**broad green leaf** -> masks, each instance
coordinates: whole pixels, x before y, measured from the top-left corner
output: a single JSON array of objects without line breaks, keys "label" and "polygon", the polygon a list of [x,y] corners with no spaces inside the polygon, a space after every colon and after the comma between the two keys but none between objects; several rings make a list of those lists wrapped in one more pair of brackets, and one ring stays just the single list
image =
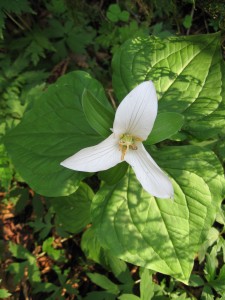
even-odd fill
[{"label": "broad green leaf", "polygon": [[109,129],[113,127],[114,114],[113,109],[110,110],[106,108],[105,107],[101,102],[99,102],[97,98],[92,94],[89,91],[85,90],[82,97],[82,103],[84,112],[88,122],[93,129],[99,134],[104,137],[107,137],[113,132]]},{"label": "broad green leaf", "polygon": [[152,130],[148,138],[145,142],[147,145],[155,144],[166,139],[170,137],[179,131],[183,125],[184,121],[184,119],[182,115],[177,113],[173,113],[167,112],[169,113],[160,113],[158,114]]},{"label": "broad green leaf", "polygon": [[211,194],[211,197],[214,203],[213,208],[213,214],[220,206],[221,200],[225,195],[225,182],[223,174],[223,168],[220,162],[215,154],[211,151],[201,147],[193,146],[176,146],[172,147],[165,147],[164,149],[160,149],[160,151],[150,151],[152,156],[169,175],[171,173],[170,169],[174,170],[175,169],[179,170],[182,172],[187,171],[185,172],[193,173],[202,178],[208,186]]},{"label": "broad green leaf", "polygon": [[77,191],[69,196],[63,197],[59,197],[51,199],[51,204],[56,212],[55,223],[56,225],[69,232],[75,234],[79,233],[90,221],[90,209],[91,201],[94,195],[94,194],[90,187],[86,183],[81,183]]},{"label": "broad green leaf", "polygon": [[104,289],[113,294],[117,295],[119,293],[119,289],[117,285],[115,284],[104,275],[103,275],[96,273],[87,273],[87,275],[91,280],[91,281],[99,286]]},{"label": "broad green leaf", "polygon": [[126,173],[128,168],[128,164],[125,162],[123,162],[119,164],[108,170],[102,171],[98,173],[98,177],[102,180],[106,182],[107,184],[112,185],[113,185],[119,181]]},{"label": "broad green leaf", "polygon": [[[225,65],[223,61],[221,61],[221,66],[211,74],[212,80],[211,88],[208,83],[209,89],[209,93],[206,97],[206,101],[204,109],[199,106],[198,112],[201,113],[202,111],[202,116],[196,121],[191,119],[190,123],[186,124],[186,128],[194,135],[198,138],[205,139],[211,137],[213,137],[216,133],[223,137],[225,125]],[[203,100],[198,98],[198,101],[203,102]],[[208,112],[206,111],[208,106]]]},{"label": "broad green leaf", "polygon": [[148,269],[144,269],[144,270],[141,275],[140,290],[141,300],[151,300],[154,295],[154,284],[152,280],[152,276],[150,276],[149,271]]},{"label": "broad green leaf", "polygon": [[85,177],[84,173],[72,171],[64,167],[60,166],[60,162],[72,155],[81,149],[98,143],[103,140],[89,125],[83,112],[82,105],[82,96],[84,89],[91,90],[92,94],[106,107],[110,106],[101,85],[84,72],[76,71],[63,76],[55,83],[48,87],[47,91],[43,92],[30,110],[25,113],[24,118],[18,126],[7,134],[4,140],[7,150],[16,168],[23,178],[34,190],[43,195],[50,196],[64,196],[73,193],[77,188],[81,179]]},{"label": "broad green leaf", "polygon": [[113,70],[113,87],[118,99],[121,101],[128,92],[141,82],[147,80],[153,80],[158,94],[160,112],[175,112],[183,114],[186,120],[185,129],[197,137],[201,139],[207,138],[217,134],[225,125],[225,103],[224,90],[225,82],[224,78],[225,68],[222,60],[220,46],[220,33],[213,34],[189,36],[172,37],[165,39],[160,39],[152,36],[148,37],[135,38],[127,41],[123,45],[116,53],[113,58],[112,64]]},{"label": "broad green leaf", "polygon": [[104,185],[95,196],[92,203],[92,217],[93,225],[101,243],[105,248],[110,249],[111,253],[126,261],[172,276],[183,282],[187,283],[190,275],[197,250],[205,237],[215,218],[216,209],[221,201],[224,193],[224,180],[222,167],[213,153],[198,147],[185,146],[181,147],[169,147],[151,154],[159,165],[172,177],[175,193],[174,201],[154,198],[142,189],[134,174],[130,169],[120,182],[113,186]]}]

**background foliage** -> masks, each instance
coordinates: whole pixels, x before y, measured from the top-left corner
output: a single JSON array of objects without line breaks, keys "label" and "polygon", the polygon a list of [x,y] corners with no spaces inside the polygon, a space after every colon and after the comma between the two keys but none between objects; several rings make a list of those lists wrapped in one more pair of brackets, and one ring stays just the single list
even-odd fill
[{"label": "background foliage", "polygon": [[[173,299],[223,299],[225,295],[225,274],[224,205],[219,205],[224,173],[219,162],[225,161],[224,118],[224,64],[222,60],[224,53],[225,6],[224,1],[136,1],[79,1],[63,0],[35,1],[21,0],[16,3],[3,0],[0,4],[0,182],[1,209],[0,217],[3,228],[0,241],[1,280],[0,298],[23,299]],[[203,239],[200,250],[193,249],[196,258],[188,287],[171,277],[129,264],[119,259],[117,253],[120,243],[113,239],[114,228],[107,218],[107,206],[98,205],[102,200],[106,203],[114,200],[106,195],[114,193],[115,186],[106,186],[98,192],[100,179],[109,182],[112,175],[120,173],[113,183],[120,190],[126,185],[127,177],[120,180],[127,170],[126,165],[92,176],[80,185],[79,181],[86,175],[66,170],[55,173],[55,166],[62,158],[55,155],[54,149],[59,145],[59,132],[64,143],[59,147],[63,157],[68,157],[73,143],[81,148],[97,143],[106,134],[107,125],[112,121],[116,98],[119,102],[135,84],[145,78],[154,79],[161,103],[159,110],[162,119],[174,120],[174,115],[166,115],[170,100],[180,96],[173,91],[184,89],[180,107],[170,107],[170,114],[180,112],[175,132],[171,128],[160,140],[155,127],[155,133],[147,143],[162,167],[177,178],[182,170],[187,170],[196,183],[196,188],[202,185],[206,190],[205,195],[194,195],[207,208],[206,200],[213,194],[215,203],[216,221],[211,228],[213,211],[207,215],[209,234]],[[179,47],[185,49],[193,40],[196,45],[187,56],[191,61],[185,69],[177,60],[173,70],[167,70],[167,53],[173,46],[174,54]],[[135,196],[127,198],[128,207],[121,211],[121,216],[137,215],[143,207],[136,206],[134,211]],[[102,108],[109,118],[96,125],[88,114],[90,109],[98,111]],[[44,135],[45,123],[53,109],[54,115],[49,131],[57,129],[57,135],[51,135],[51,142]],[[160,44],[160,38],[173,37],[153,58],[152,45]],[[206,60],[204,52],[199,51],[198,34],[205,34],[205,44],[210,54]],[[48,180],[41,176],[46,163],[45,152],[52,157],[48,167]],[[94,217],[94,229],[102,232],[101,242],[90,224],[90,203]],[[191,88],[196,94],[188,95],[187,86],[182,86],[181,78],[192,84]],[[200,93],[202,97],[208,96],[209,100],[200,107],[196,99]],[[151,246],[152,239],[143,231],[139,238],[147,239],[146,244]],[[72,102],[77,98],[76,118],[73,118]],[[145,69],[148,60],[152,62],[152,74]],[[84,87],[93,93],[88,94],[80,101]],[[12,163],[5,148],[5,143],[12,157],[18,156]],[[67,110],[71,124],[64,118],[63,110]],[[126,223],[130,226],[140,221],[134,218]],[[137,250],[135,241],[131,241],[131,252]],[[218,176],[212,181],[210,177],[214,169]],[[79,134],[82,130],[89,138],[84,140]],[[188,36],[181,42],[173,36]],[[182,157],[175,146],[182,146],[183,153]],[[184,185],[181,175],[177,189]],[[196,231],[190,235],[193,240],[198,238]],[[111,252],[101,246],[109,243]],[[166,88],[171,80],[175,83],[170,89]],[[33,135],[35,127],[39,133],[34,140]],[[144,46],[141,54],[138,45],[135,41]],[[161,74],[166,78],[163,85],[160,81]],[[205,83],[198,89],[199,78]],[[150,145],[160,142],[158,149]],[[129,179],[134,181],[132,173],[128,172]],[[59,79],[63,74],[78,70]],[[135,57],[139,64],[131,64]],[[154,202],[165,210],[162,203]],[[144,206],[150,202],[146,196]],[[144,66],[139,70],[140,60]],[[123,256],[125,260],[131,261],[129,257]],[[123,68],[118,68],[122,61]],[[158,121],[159,127],[164,125]]]}]

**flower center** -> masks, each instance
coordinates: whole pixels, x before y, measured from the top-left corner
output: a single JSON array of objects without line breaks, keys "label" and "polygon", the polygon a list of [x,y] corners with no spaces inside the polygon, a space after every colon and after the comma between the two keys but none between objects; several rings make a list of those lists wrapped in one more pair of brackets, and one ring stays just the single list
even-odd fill
[{"label": "flower center", "polygon": [[125,133],[120,136],[119,145],[119,149],[122,153],[121,156],[121,160],[124,160],[125,154],[127,153],[128,149],[137,150],[138,148],[136,144],[137,141],[141,141],[143,140],[138,137],[133,136],[129,134],[127,134]]}]

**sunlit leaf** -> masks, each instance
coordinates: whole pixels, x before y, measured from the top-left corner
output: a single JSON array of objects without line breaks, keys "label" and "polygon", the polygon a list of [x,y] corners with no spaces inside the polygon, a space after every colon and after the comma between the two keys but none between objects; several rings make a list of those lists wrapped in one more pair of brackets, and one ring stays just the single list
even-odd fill
[{"label": "sunlit leaf", "polygon": [[173,37],[166,39],[160,39],[155,37],[141,38],[135,38],[128,41],[119,49],[113,59],[112,67],[114,71],[113,76],[113,86],[118,99],[121,101],[128,92],[138,84],[145,80],[152,80],[155,84],[159,99],[159,112],[174,112],[184,114],[186,122],[184,128],[201,139],[207,138],[217,134],[225,125],[225,103],[224,90],[225,82],[224,78],[225,68],[222,60],[220,46],[220,34],[215,34]]},{"label": "sunlit leaf", "polygon": [[130,169],[120,182],[113,186],[104,185],[93,199],[92,214],[92,221],[101,243],[115,255],[126,261],[166,274],[172,275],[179,280],[187,283],[193,266],[195,256],[198,249],[215,218],[216,209],[221,201],[224,193],[224,180],[222,167],[213,153],[197,147],[169,147],[152,154],[159,165],[171,176],[175,192],[174,201],[154,198],[142,189],[133,172]]}]

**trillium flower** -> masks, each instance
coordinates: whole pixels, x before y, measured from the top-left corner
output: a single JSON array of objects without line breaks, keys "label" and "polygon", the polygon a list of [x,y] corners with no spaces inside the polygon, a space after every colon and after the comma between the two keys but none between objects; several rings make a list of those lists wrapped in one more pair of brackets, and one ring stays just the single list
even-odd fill
[{"label": "trillium flower", "polygon": [[143,188],[149,193],[154,196],[162,198],[173,198],[173,188],[169,179],[160,168],[145,149],[142,142],[146,140],[152,129],[157,115],[158,106],[157,95],[152,81],[145,81],[133,89],[123,100],[116,111],[112,132],[110,136],[97,145],[85,148],[63,161],[61,165],[70,169],[78,171],[90,172],[94,172],[106,170],[124,161],[130,164]]}]

